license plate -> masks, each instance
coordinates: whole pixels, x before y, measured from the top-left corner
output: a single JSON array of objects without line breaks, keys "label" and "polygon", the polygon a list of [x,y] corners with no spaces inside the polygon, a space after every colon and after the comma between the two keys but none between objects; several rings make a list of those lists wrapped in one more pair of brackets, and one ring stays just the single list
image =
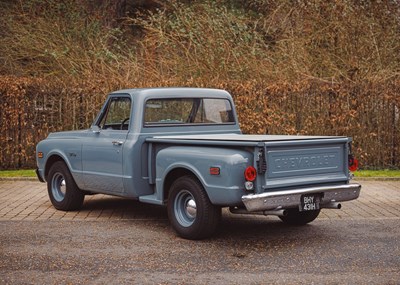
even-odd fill
[{"label": "license plate", "polygon": [[301,196],[301,201],[299,208],[300,211],[309,211],[321,209],[320,208],[321,195],[317,194],[311,194],[313,195],[307,194]]}]

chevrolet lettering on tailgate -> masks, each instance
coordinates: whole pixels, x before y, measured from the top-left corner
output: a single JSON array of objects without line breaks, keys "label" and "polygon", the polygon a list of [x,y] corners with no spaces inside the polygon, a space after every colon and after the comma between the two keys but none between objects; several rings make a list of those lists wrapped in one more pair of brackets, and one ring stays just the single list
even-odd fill
[{"label": "chevrolet lettering on tailgate", "polygon": [[276,168],[280,170],[301,169],[310,169],[314,168],[323,167],[335,166],[335,154],[327,154],[325,155],[317,155],[294,157],[279,158],[274,161]]}]

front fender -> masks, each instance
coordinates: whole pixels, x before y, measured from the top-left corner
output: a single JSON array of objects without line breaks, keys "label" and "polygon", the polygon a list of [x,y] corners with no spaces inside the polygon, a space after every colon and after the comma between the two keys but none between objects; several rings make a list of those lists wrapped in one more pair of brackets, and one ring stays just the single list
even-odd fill
[{"label": "front fender", "polygon": [[60,143],[54,143],[55,140],[44,140],[37,145],[37,153],[42,152],[43,154],[43,158],[37,158],[38,171],[42,177],[46,179],[45,174],[48,173],[49,169],[54,161],[62,159],[66,164],[79,188],[83,186],[82,181],[82,174],[81,151],[81,146],[73,143],[71,139],[71,143],[63,142],[63,149],[58,148],[54,148],[53,145],[60,145]]}]

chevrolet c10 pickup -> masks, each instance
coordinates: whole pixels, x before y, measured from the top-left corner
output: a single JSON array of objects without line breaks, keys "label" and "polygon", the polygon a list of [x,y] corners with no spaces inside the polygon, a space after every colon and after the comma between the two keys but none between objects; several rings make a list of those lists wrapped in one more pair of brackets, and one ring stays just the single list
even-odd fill
[{"label": "chevrolet c10 pickup", "polygon": [[170,223],[179,236],[189,239],[203,239],[211,236],[217,230],[223,207],[228,207],[232,213],[247,214],[276,215],[285,223],[292,225],[304,225],[316,219],[322,208],[341,209],[341,203],[358,198],[362,186],[349,182],[358,164],[351,151],[351,138],[340,136],[247,135],[242,134],[231,95],[223,90],[199,88],[149,88],[121,90],[111,93],[89,129],[85,130],[52,133],[37,145],[36,154],[38,180],[47,183],[49,198],[56,209],[67,211],[77,210],[82,207],[85,195],[100,193],[135,199],[141,202],[166,206]]}]

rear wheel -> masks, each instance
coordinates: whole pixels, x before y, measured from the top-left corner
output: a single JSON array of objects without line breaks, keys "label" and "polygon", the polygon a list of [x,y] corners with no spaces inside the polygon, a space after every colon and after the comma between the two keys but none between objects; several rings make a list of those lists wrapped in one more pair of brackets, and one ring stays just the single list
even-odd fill
[{"label": "rear wheel", "polygon": [[179,236],[189,239],[203,239],[211,236],[215,231],[219,223],[221,216],[221,208],[212,204],[211,203],[202,185],[194,178],[190,176],[185,176],[176,180],[171,187],[168,199],[168,216],[172,226]]},{"label": "rear wheel", "polygon": [[79,189],[74,180],[66,164],[62,161],[58,161],[53,164],[50,169],[47,179],[47,185],[49,197],[54,207],[59,210],[69,211],[76,210],[80,209],[83,203],[84,197],[84,193]]},{"label": "rear wheel", "polygon": [[288,209],[287,211],[287,215],[278,217],[285,223],[290,225],[294,225],[298,226],[305,225],[315,220],[318,216],[320,212],[320,210],[307,211],[303,211],[301,212],[297,209],[293,208],[295,209]]}]

